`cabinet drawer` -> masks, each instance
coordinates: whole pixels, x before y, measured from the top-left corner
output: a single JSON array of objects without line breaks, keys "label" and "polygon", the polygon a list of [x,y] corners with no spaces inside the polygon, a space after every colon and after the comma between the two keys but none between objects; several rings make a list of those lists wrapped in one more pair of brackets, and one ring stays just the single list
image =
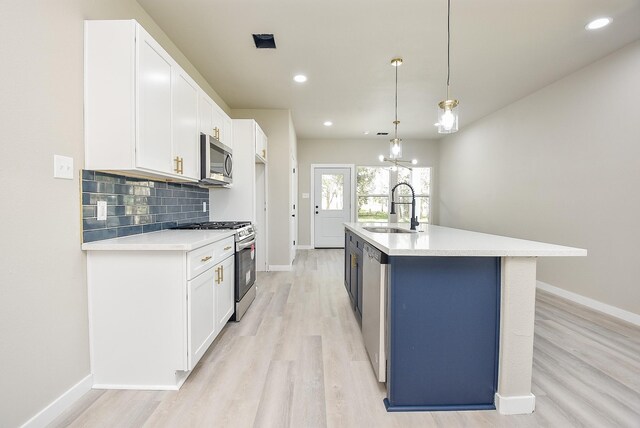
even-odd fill
[{"label": "cabinet drawer", "polygon": [[235,253],[235,245],[234,236],[224,239],[213,244],[216,248],[216,254],[215,258],[217,263],[218,263],[224,260]]},{"label": "cabinet drawer", "polygon": [[192,251],[187,254],[187,279],[191,279],[196,277],[235,252],[235,248],[234,237],[232,236]]}]

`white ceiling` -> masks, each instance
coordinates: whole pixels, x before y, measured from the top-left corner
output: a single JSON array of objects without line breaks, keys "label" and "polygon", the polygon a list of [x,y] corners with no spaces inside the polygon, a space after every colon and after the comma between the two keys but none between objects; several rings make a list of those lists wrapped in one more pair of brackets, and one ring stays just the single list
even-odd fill
[{"label": "white ceiling", "polygon": [[[387,138],[374,136],[377,131],[393,132],[394,70],[389,61],[396,56],[402,56],[405,62],[399,70],[399,137],[404,138],[438,138],[435,128],[437,102],[445,98],[446,80],[446,0],[138,0],[231,108],[291,109],[298,138]],[[460,128],[578,69],[640,37],[640,0],[452,0],[451,95],[460,100]],[[277,50],[255,49],[251,33],[274,33]],[[588,32],[583,28],[588,21],[603,15],[613,17],[613,23],[604,29]],[[309,79],[306,84],[296,84],[291,78],[298,73],[305,73]],[[333,120],[333,127],[322,126],[325,120]]]}]

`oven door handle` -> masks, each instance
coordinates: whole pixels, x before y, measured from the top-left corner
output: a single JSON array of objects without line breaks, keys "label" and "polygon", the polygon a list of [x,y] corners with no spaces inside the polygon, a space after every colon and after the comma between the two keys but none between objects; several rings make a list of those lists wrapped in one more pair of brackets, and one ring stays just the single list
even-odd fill
[{"label": "oven door handle", "polygon": [[256,240],[254,239],[251,240],[251,241],[244,243],[239,244],[238,247],[238,251],[240,251],[248,248],[255,244]]}]

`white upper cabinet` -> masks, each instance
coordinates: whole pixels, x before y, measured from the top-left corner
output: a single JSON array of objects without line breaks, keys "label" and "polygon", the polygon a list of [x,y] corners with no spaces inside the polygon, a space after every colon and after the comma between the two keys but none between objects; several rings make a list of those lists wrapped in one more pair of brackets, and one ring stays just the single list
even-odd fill
[{"label": "white upper cabinet", "polygon": [[201,133],[210,135],[214,136],[213,114],[214,102],[204,91],[200,90],[199,93],[199,128]]},{"label": "white upper cabinet", "polygon": [[173,76],[173,102],[172,119],[173,137],[172,166],[174,171],[187,177],[199,178],[200,174],[199,153],[198,106],[198,97],[199,87],[182,69],[176,69]]},{"label": "white upper cabinet", "polygon": [[154,39],[134,20],[85,21],[85,168],[90,169],[111,171],[124,174],[189,181],[198,181],[199,175],[198,93],[200,89],[188,75]]},{"label": "white upper cabinet", "polygon": [[222,143],[226,145],[223,141],[224,114],[225,115],[224,111],[221,109],[214,103],[212,123],[213,125],[213,136]]},{"label": "white upper cabinet", "polygon": [[231,119],[204,91],[200,90],[199,98],[200,114],[199,112],[200,126],[199,128],[201,133],[207,134],[212,136],[230,148],[233,148],[232,126],[233,127]]},{"label": "white upper cabinet", "polygon": [[223,127],[222,142],[230,148],[233,148],[233,121],[228,115],[224,114],[223,121]]},{"label": "white upper cabinet", "polygon": [[260,127],[259,127],[256,122],[255,126],[256,130],[255,131],[255,153],[258,158],[265,162],[266,162],[267,158],[267,138],[265,134]]},{"label": "white upper cabinet", "polygon": [[137,47],[138,58],[137,89],[138,111],[138,135],[136,147],[136,167],[157,171],[169,171],[171,166],[172,140],[171,132],[172,102],[172,66],[171,59],[153,39],[144,31],[139,31]]}]

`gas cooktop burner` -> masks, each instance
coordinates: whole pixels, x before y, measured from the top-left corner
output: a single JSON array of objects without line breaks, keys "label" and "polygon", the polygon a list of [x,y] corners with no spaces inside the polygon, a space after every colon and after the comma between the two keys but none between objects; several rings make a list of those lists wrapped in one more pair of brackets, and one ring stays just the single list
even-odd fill
[{"label": "gas cooktop burner", "polygon": [[233,230],[242,228],[251,225],[251,223],[247,221],[217,221],[213,222],[206,222],[185,224],[174,227],[171,229],[187,229],[206,230],[227,229],[231,229]]}]

